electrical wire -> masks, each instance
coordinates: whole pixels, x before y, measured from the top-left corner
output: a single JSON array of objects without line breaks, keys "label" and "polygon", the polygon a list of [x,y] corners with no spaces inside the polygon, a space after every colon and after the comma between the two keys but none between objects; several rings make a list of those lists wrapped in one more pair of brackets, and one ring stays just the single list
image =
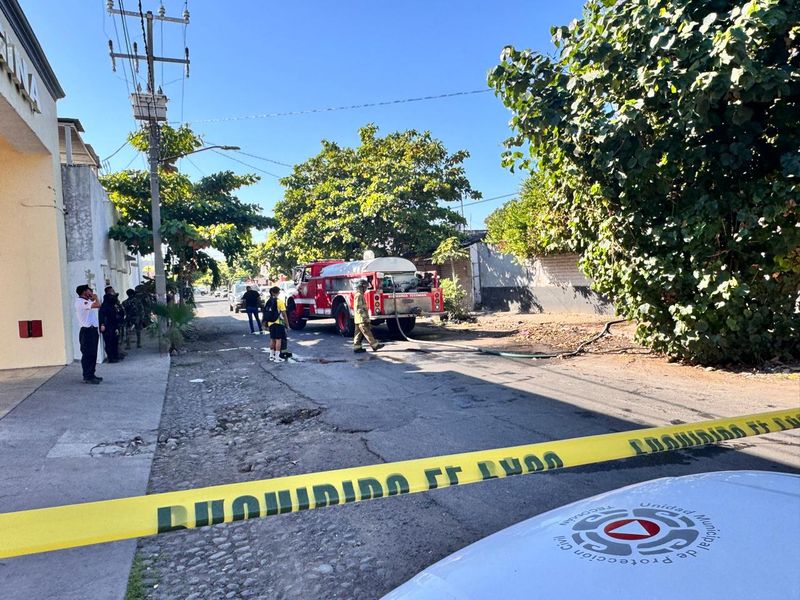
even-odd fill
[{"label": "electrical wire", "polygon": [[274,164],[285,167],[290,168],[294,168],[294,165],[292,165],[271,159],[259,156],[249,153],[242,151],[236,151],[236,153],[240,154],[257,159]]},{"label": "electrical wire", "polygon": [[142,156],[142,155],[137,149],[136,153],[126,165],[122,170],[127,170],[131,165],[138,157]]},{"label": "electrical wire", "polygon": [[228,159],[236,162],[255,170],[278,179],[282,179],[284,177],[264,170],[247,163],[227,154],[218,151],[214,149],[211,149],[211,152],[213,152]]},{"label": "electrical wire", "polygon": [[107,161],[110,159],[114,156],[129,144],[129,140],[126,138],[125,142],[123,144],[107,157],[100,162],[103,162]]},{"label": "electrical wire", "polygon": [[[259,156],[239,150],[235,150],[236,153],[268,162],[274,164],[290,168],[294,168],[294,165]],[[220,144],[208,140],[205,142],[209,145],[220,146],[224,146],[224,144]]]},{"label": "electrical wire", "polygon": [[206,177],[206,173],[196,165],[197,164],[193,161],[187,156],[188,157],[182,157],[184,158],[202,175],[200,176]]},{"label": "electrical wire", "polygon": [[[131,72],[131,80],[134,81],[133,70],[133,61],[130,59],[123,59],[122,62],[123,72],[125,80],[128,96],[131,97],[131,91],[130,82],[128,81],[128,77],[126,63],[130,66]],[[112,21],[118,46],[121,50],[125,49],[127,54],[127,46],[123,46],[122,42],[121,42],[116,22],[116,18],[112,15]],[[105,9],[104,11],[104,33],[105,31]],[[134,85],[134,91],[135,89],[135,82]]]},{"label": "electrical wire", "polygon": [[[184,124],[184,111],[185,89],[185,82],[188,65],[184,65],[182,70],[181,85],[181,112],[180,114],[181,124]],[[183,45],[184,49],[188,48],[187,43],[187,24],[184,19],[183,30]],[[184,5],[184,15],[188,15],[188,0],[185,0]]]},{"label": "electrical wire", "polygon": [[318,108],[296,111],[268,113],[209,119],[193,121],[196,123],[210,123],[261,119],[318,113],[340,111],[417,102],[471,95],[487,93],[493,91],[489,89],[482,89],[478,90],[464,91],[443,94],[368,103],[331,107]]},{"label": "electrical wire", "polygon": [[[164,22],[162,19],[160,22],[160,43],[162,56],[165,54],[164,49]],[[161,69],[161,88],[163,91],[164,85],[164,64],[162,61],[160,65]],[[160,4],[161,9],[163,9],[163,0]],[[140,10],[141,13],[141,7]]]},{"label": "electrical wire", "polygon": [[473,206],[474,205],[496,200],[506,198],[517,195],[516,191],[515,193],[503,194],[504,195],[495,196],[464,204],[463,207]]},{"label": "electrical wire", "polygon": [[[127,25],[127,22],[124,15],[121,15],[120,17],[125,45],[126,53],[130,55],[134,55],[130,36]],[[140,88],[134,62],[137,59],[129,58],[131,73],[131,77],[133,81],[134,91],[138,92]],[[125,9],[123,0],[119,0],[120,10],[125,12]]]}]

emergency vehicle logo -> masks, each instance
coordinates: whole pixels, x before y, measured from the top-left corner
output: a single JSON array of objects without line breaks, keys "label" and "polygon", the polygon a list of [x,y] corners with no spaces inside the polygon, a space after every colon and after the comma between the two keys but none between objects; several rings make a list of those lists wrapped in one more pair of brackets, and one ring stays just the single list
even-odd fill
[{"label": "emergency vehicle logo", "polygon": [[578,547],[590,552],[608,556],[623,557],[635,555],[642,557],[664,555],[676,552],[684,552],[696,543],[701,534],[700,526],[690,515],[695,511],[685,511],[675,506],[676,510],[642,507],[631,509],[606,507],[605,510],[598,511],[571,522],[571,541]]}]

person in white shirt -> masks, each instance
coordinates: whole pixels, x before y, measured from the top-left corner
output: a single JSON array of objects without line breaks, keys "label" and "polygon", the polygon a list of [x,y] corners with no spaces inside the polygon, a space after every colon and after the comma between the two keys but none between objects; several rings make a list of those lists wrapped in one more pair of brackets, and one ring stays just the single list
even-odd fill
[{"label": "person in white shirt", "polygon": [[80,325],[79,339],[82,358],[81,362],[83,374],[83,382],[89,384],[99,384],[103,379],[95,375],[99,337],[99,330],[98,309],[100,305],[97,296],[88,285],[80,285],[75,289],[78,296],[75,302],[75,307],[78,321]]}]

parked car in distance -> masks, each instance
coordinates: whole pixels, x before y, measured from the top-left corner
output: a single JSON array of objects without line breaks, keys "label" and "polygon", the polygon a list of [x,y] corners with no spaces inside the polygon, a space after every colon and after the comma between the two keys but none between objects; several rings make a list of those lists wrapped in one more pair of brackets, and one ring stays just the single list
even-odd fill
[{"label": "parked car in distance", "polygon": [[236,282],[229,288],[228,297],[229,311],[237,313],[244,310],[244,304],[242,298],[243,294],[245,293],[248,286],[258,288],[257,284],[245,282]]}]

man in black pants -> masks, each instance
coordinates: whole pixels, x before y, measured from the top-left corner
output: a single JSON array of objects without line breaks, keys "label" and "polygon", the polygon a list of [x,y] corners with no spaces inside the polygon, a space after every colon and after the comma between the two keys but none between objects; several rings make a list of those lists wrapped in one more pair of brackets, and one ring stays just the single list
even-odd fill
[{"label": "man in black pants", "polygon": [[75,302],[75,307],[80,329],[79,336],[81,355],[81,361],[84,383],[91,384],[99,384],[103,379],[95,375],[99,337],[99,331],[98,311],[100,304],[97,297],[88,285],[80,285],[75,289],[78,296]]},{"label": "man in black pants", "polygon": [[246,286],[246,291],[242,297],[248,317],[249,325],[251,334],[256,333],[253,322],[254,320],[260,335],[262,332],[261,322],[259,318],[261,299],[259,292],[251,288],[251,286]]}]

